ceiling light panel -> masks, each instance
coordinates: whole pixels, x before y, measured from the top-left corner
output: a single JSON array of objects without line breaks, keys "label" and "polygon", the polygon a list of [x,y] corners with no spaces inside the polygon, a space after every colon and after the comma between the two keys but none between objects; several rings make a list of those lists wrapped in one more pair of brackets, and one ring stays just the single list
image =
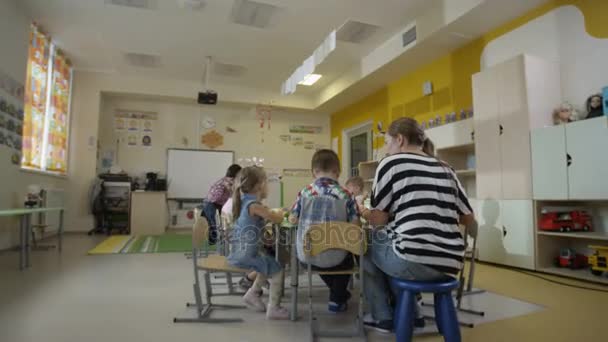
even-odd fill
[{"label": "ceiling light panel", "polygon": [[141,9],[147,9],[149,10],[158,8],[157,0],[105,0],[105,4],[110,5],[120,6]]},{"label": "ceiling light panel", "polygon": [[123,56],[129,65],[137,67],[150,68],[156,68],[161,66],[160,56],[156,55],[145,54],[139,53],[127,53]]},{"label": "ceiling light panel", "polygon": [[309,74],[305,76],[303,80],[298,83],[299,85],[310,86],[311,86],[317,82],[322,76],[323,75],[317,74]]},{"label": "ceiling light panel", "polygon": [[378,26],[361,22],[352,20],[348,20],[337,30],[336,37],[339,41],[361,44],[372,36],[378,31],[380,27]]},{"label": "ceiling light panel", "polygon": [[267,28],[270,24],[273,17],[278,12],[278,7],[272,5],[249,0],[235,0],[231,13],[231,19],[233,23],[260,28]]}]

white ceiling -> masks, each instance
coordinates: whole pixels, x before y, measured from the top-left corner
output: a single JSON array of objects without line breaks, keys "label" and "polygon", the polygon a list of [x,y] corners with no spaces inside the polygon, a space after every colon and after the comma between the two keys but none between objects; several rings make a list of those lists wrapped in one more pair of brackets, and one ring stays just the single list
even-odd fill
[{"label": "white ceiling", "polygon": [[[150,10],[106,5],[104,0],[19,0],[24,10],[47,30],[72,59],[76,68],[80,69],[159,78],[198,81],[202,79],[204,56],[211,55],[219,62],[244,66],[247,70],[241,77],[212,76],[211,83],[232,84],[259,89],[266,89],[278,92],[281,84],[322,41],[331,30],[339,28],[346,20],[351,19],[380,26],[380,30],[362,44],[338,43],[338,48],[318,69],[324,76],[318,84],[308,89],[299,86],[298,92],[309,94],[317,91],[342,74],[398,30],[425,11],[438,4],[437,0],[256,0],[281,8],[269,28],[261,29],[232,23],[229,19],[234,0],[205,0],[206,6],[200,11],[180,8],[178,0],[157,0],[157,9]],[[161,56],[161,66],[157,68],[141,68],[127,65],[123,53],[141,53]]]}]

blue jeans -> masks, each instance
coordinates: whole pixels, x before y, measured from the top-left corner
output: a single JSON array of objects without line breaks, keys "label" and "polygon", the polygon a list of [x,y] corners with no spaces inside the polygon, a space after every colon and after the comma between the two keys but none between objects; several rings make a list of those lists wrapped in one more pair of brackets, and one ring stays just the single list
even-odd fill
[{"label": "blue jeans", "polygon": [[212,202],[205,200],[202,205],[202,214],[207,220],[209,224],[209,244],[214,245],[217,241],[218,234],[217,229],[216,214],[221,210],[221,206]]},{"label": "blue jeans", "polygon": [[389,279],[391,277],[407,280],[426,282],[433,282],[444,281],[450,278],[450,277],[441,272],[422,264],[406,261],[394,253],[392,241],[388,238],[384,230],[375,230],[372,234],[372,242],[369,247],[367,254],[363,257],[363,262],[366,302],[371,313],[375,320],[381,321],[393,319],[393,308],[390,303],[391,289]]}]

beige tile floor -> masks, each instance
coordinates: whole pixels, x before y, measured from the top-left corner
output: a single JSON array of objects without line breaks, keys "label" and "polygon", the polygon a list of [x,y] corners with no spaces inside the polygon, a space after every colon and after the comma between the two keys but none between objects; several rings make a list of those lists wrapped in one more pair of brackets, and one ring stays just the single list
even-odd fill
[{"label": "beige tile floor", "polygon": [[[225,325],[172,324],[173,317],[185,312],[184,303],[191,299],[191,266],[182,254],[122,255],[87,256],[85,252],[104,238],[79,235],[67,235],[62,255],[54,251],[33,253],[33,268],[23,272],[17,270],[18,252],[0,253],[0,342],[143,341],[247,341],[308,341],[308,326],[305,318],[297,322],[267,322],[262,315],[239,310],[220,312],[216,315],[234,315],[244,317],[245,323]],[[489,290],[498,295],[513,297],[520,300],[498,301],[496,295],[485,301],[472,301],[471,305],[490,311],[499,320],[463,330],[463,341],[607,341],[608,293],[594,292],[561,286],[505,269],[482,265],[478,269],[476,286]],[[323,314],[325,293],[321,286],[314,292],[322,323],[334,326],[342,326],[353,320],[354,308],[347,315],[331,316]],[[513,303],[527,307],[527,314],[505,319],[513,309]],[[392,341],[394,337],[371,334],[371,341]],[[437,335],[415,338],[420,341],[442,341]],[[238,304],[238,298],[221,298],[221,302]],[[306,317],[306,306],[302,304],[299,316]],[[544,306],[542,310],[521,301]],[[305,288],[300,295],[304,302]]]}]

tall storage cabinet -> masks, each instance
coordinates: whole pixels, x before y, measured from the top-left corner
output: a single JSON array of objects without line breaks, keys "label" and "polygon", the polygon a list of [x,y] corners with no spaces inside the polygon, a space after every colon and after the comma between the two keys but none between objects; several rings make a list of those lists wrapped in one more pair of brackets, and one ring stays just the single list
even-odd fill
[{"label": "tall storage cabinet", "polygon": [[475,114],[474,120],[478,210],[477,214],[481,227],[479,233],[479,256],[481,260],[518,267],[534,269],[534,219],[530,129],[551,125],[552,121],[551,114],[553,107],[561,101],[560,76],[559,65],[529,55],[521,55],[472,76]]},{"label": "tall storage cabinet", "polygon": [[473,76],[473,87],[475,114],[474,122],[477,163],[477,199],[499,199],[520,200],[532,198],[530,135],[530,129],[551,124],[551,112],[556,103],[561,101],[559,66],[532,56],[522,55]]}]

